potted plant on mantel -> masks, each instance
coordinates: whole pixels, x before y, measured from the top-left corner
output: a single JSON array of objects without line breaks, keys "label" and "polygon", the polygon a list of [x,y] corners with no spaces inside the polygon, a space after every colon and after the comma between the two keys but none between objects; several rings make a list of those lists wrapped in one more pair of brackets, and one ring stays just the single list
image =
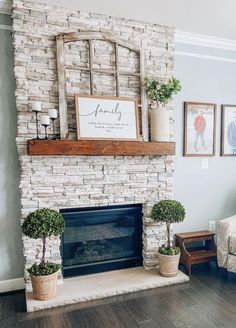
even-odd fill
[{"label": "potted plant on mantel", "polygon": [[169,142],[169,112],[164,108],[168,103],[168,102],[172,100],[174,94],[177,94],[181,89],[180,81],[173,77],[164,82],[160,80],[152,78],[145,78],[145,86],[148,98],[151,102],[151,141],[164,141]]},{"label": "potted plant on mantel", "polygon": [[45,261],[46,247],[46,239],[52,235],[56,236],[60,236],[63,232],[65,227],[64,220],[63,216],[56,211],[44,208],[35,211],[29,214],[24,221],[22,225],[22,230],[25,235],[31,238],[38,239],[42,239],[42,255],[41,260],[39,264],[34,263],[28,270],[30,274],[32,285],[33,292],[35,300],[47,300],[52,298],[56,295],[57,289],[57,284],[58,272],[62,265]]},{"label": "potted plant on mantel", "polygon": [[165,222],[167,230],[167,244],[162,246],[158,248],[159,270],[160,274],[165,277],[172,277],[177,275],[180,255],[180,251],[179,247],[171,245],[170,231],[170,227],[171,223],[175,223],[182,222],[185,217],[185,210],[181,203],[175,200],[161,200],[153,206],[151,213],[151,217],[154,221],[159,222]]}]

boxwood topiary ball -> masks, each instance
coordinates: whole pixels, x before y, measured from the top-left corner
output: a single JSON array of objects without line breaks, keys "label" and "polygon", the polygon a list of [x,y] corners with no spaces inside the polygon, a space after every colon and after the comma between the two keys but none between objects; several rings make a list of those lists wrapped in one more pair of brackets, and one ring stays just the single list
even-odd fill
[{"label": "boxwood topiary ball", "polygon": [[185,210],[181,203],[175,200],[161,200],[153,206],[151,213],[151,217],[154,221],[158,222],[175,223],[181,222],[184,220],[185,216]]},{"label": "boxwood topiary ball", "polygon": [[65,228],[64,217],[56,211],[44,208],[45,209],[40,209],[33,212],[28,215],[22,225],[22,230],[25,235],[31,238],[37,239],[40,238],[42,239],[53,235],[58,236],[62,234]]}]

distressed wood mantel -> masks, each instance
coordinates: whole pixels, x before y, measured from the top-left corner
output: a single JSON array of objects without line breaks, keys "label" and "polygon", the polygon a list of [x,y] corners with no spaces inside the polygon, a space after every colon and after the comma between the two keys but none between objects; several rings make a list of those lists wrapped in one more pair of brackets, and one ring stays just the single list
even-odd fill
[{"label": "distressed wood mantel", "polygon": [[87,155],[106,156],[141,156],[148,155],[152,156],[173,155],[175,154],[175,142],[151,142],[129,141],[113,141],[91,140],[82,140],[78,141],[66,140],[28,140],[28,155],[37,156],[55,156],[59,155],[66,156]]}]

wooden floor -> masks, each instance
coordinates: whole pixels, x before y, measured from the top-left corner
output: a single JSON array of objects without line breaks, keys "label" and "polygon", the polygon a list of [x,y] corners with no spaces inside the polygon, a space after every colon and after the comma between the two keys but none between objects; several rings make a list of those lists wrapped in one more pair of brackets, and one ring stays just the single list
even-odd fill
[{"label": "wooden floor", "polygon": [[183,284],[165,287],[109,298],[102,300],[66,306],[50,310],[36,312],[27,314],[25,310],[24,292],[21,292],[0,296],[0,328],[7,328],[88,328],[117,328],[121,327],[136,328],[140,327],[145,328],[187,328],[194,327],[199,328],[218,327],[236,327],[236,274],[230,274],[227,281],[221,279],[219,273],[214,267],[208,268],[203,265],[198,265],[193,270],[193,274],[190,283]]}]

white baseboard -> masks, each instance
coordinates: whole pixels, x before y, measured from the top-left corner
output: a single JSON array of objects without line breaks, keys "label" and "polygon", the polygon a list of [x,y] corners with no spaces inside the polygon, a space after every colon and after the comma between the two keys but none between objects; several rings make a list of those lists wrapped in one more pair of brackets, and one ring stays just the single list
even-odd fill
[{"label": "white baseboard", "polygon": [[2,293],[12,291],[23,289],[25,288],[25,285],[24,278],[15,278],[17,279],[4,280],[0,281],[0,293]]}]

